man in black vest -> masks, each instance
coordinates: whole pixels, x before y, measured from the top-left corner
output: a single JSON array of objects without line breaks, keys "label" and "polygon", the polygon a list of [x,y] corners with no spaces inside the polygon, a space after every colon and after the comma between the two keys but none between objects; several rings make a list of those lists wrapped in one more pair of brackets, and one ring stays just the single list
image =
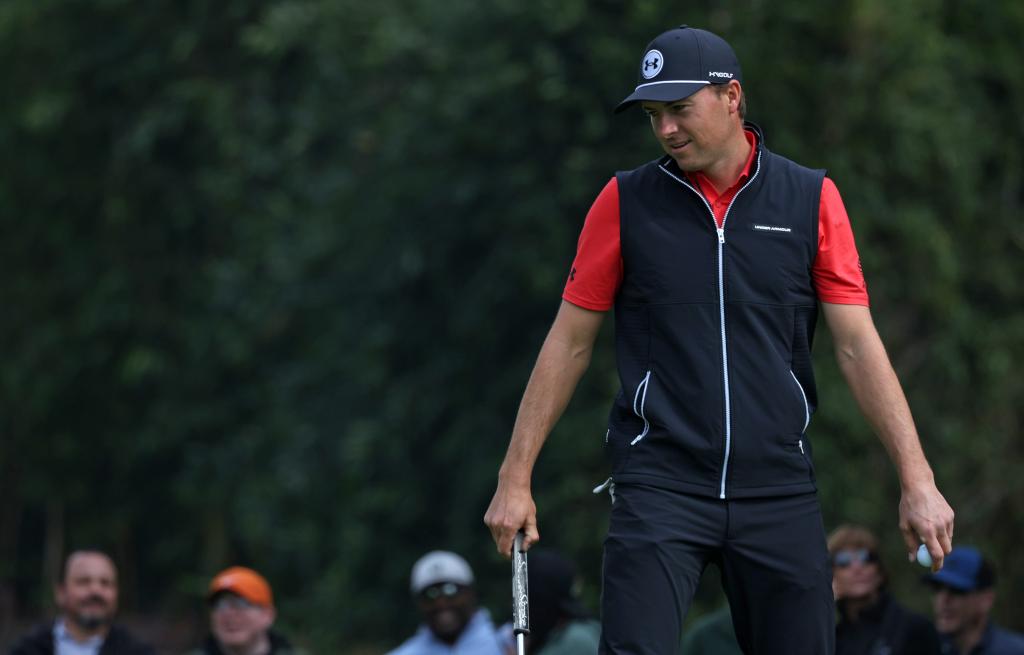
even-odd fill
[{"label": "man in black vest", "polygon": [[901,481],[900,526],[910,554],[925,543],[937,569],[951,548],[953,512],[936,487],[901,388],[873,324],[849,221],[835,185],[820,171],[806,169],[767,150],[761,129],[746,122],[740,66],[730,45],[712,33],[684,26],[660,34],[643,52],[637,86],[616,110],[641,105],[666,156],[610,179],[588,214],[560,308],[526,388],[486,520],[501,554],[509,555],[515,532],[525,530],[527,546],[540,539],[529,479],[539,451],[585,370],[605,312],[614,306],[620,390],[611,410],[605,441],[611,464],[612,515],[604,553],[601,648],[604,653],[671,653],[677,649],[683,619],[705,565],[719,566],[739,641],[746,653],[827,654],[834,650],[834,612],[829,565],[807,430],[817,403],[810,352],[819,307],[832,333],[839,365],[857,401],[889,452]]}]

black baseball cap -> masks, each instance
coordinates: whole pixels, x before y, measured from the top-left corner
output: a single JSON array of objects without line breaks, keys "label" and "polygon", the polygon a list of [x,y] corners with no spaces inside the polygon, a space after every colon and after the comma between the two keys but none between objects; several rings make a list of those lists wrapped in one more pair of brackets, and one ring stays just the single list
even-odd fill
[{"label": "black baseball cap", "polygon": [[734,51],[725,40],[708,31],[683,25],[662,33],[647,45],[640,62],[637,86],[615,109],[616,114],[643,100],[668,102],[685,98],[710,84],[725,84],[732,80],[742,81],[741,69]]}]

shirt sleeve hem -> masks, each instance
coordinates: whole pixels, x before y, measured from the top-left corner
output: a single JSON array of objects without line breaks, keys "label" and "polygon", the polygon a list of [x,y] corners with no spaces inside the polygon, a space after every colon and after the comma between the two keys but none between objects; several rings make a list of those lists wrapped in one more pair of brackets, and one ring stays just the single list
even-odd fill
[{"label": "shirt sleeve hem", "polygon": [[600,303],[578,297],[568,292],[564,292],[562,295],[562,299],[576,306],[593,311],[608,311],[613,307],[613,303]]},{"label": "shirt sleeve hem", "polygon": [[870,307],[869,299],[867,295],[859,294],[825,294],[819,293],[819,301],[833,304],[856,305]]}]

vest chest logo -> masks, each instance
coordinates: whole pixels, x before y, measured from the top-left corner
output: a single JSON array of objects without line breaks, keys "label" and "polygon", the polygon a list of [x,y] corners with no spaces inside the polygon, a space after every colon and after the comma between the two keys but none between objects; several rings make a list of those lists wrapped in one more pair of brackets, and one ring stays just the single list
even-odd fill
[{"label": "vest chest logo", "polygon": [[780,233],[788,233],[792,232],[792,229],[787,227],[771,225],[761,224],[753,224],[752,227],[753,230],[758,231]]}]

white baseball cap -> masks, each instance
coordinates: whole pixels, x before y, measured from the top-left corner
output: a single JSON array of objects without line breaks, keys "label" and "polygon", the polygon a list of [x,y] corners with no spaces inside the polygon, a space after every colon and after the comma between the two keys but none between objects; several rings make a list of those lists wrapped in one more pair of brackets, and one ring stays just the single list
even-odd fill
[{"label": "white baseball cap", "polygon": [[474,575],[468,563],[460,556],[450,551],[431,551],[419,559],[413,566],[411,577],[411,590],[414,595],[435,584],[445,582],[450,582],[465,586],[473,585]]}]

